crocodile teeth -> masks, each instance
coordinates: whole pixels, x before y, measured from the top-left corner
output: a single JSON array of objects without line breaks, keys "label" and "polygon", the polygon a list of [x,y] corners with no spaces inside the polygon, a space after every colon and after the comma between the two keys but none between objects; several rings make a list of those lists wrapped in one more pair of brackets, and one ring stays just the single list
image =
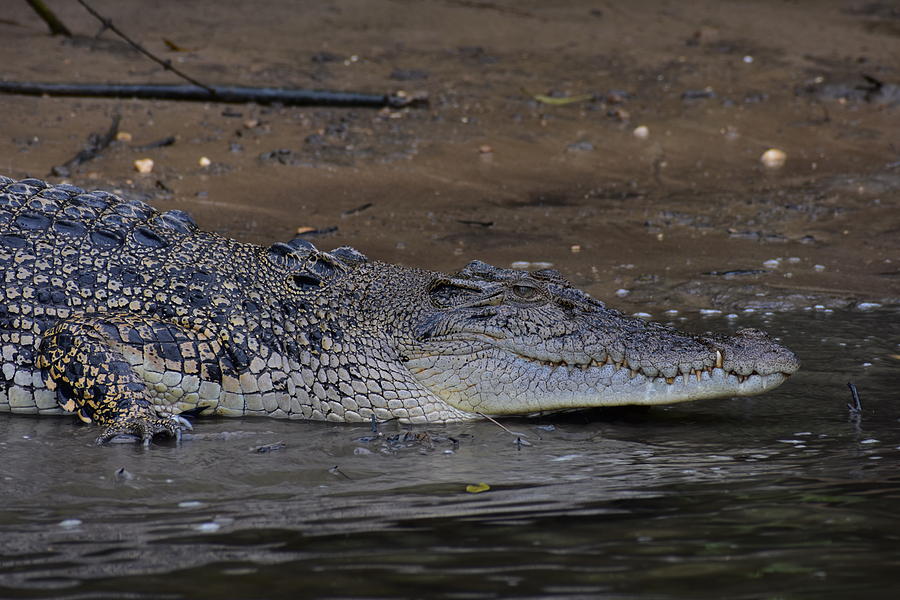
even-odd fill
[{"label": "crocodile teeth", "polygon": [[716,351],[716,360],[715,364],[716,368],[723,368],[724,359],[723,358],[721,351],[717,350]]}]

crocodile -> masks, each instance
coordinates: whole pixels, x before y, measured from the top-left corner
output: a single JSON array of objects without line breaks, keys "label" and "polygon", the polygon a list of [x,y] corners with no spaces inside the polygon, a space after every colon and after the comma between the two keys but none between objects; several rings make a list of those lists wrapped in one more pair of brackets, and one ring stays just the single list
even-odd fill
[{"label": "crocodile", "polygon": [[266,246],[243,243],[201,228],[181,210],[158,211],[141,200],[127,200],[105,191],[86,191],[72,185],[0,178],[0,413],[74,414],[101,427],[98,444],[121,436],[148,444],[156,435],[180,437],[200,412],[231,416],[251,415],[344,422],[399,420],[405,423],[444,423],[507,415],[527,415],[600,406],[666,404],[700,399],[755,395],[777,387],[800,367],[796,355],[757,329],[742,329],[731,335],[694,335],[616,311],[570,284],[557,270],[508,270],[474,260],[453,275],[370,260],[351,246],[324,252],[302,237]]}]

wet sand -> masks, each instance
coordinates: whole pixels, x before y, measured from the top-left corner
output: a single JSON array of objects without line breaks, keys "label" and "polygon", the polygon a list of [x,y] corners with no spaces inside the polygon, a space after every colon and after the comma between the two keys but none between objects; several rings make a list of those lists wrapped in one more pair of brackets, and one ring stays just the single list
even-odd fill
[{"label": "wet sand", "polygon": [[[840,2],[790,3],[569,2],[563,6],[534,2],[397,2],[169,2],[129,5],[96,1],[96,7],[153,51],[208,84],[306,87],[383,93],[399,90],[428,93],[428,107],[396,110],[315,108],[156,101],[0,96],[0,173],[63,180],[48,173],[80,151],[90,133],[106,131],[115,112],[122,115],[120,130],[131,134],[64,179],[82,187],[117,190],[167,209],[187,209],[205,227],[257,244],[290,239],[300,227],[337,230],[310,240],[326,249],[348,244],[380,260],[451,271],[476,258],[504,266],[520,261],[551,263],[580,286],[626,311],[660,312],[666,309],[776,310],[900,303],[900,17],[890,3]],[[108,32],[94,39],[99,25],[75,2],[54,7],[79,38],[51,37],[25,3],[11,3],[0,21],[0,78],[54,82],[179,83],[178,78],[142,57]],[[758,158],[770,147],[787,153],[783,168],[765,168]],[[153,173],[140,176],[132,165],[139,157],[155,160]],[[167,147],[140,149],[169,135],[177,140]],[[643,125],[648,136],[633,135]]]}]

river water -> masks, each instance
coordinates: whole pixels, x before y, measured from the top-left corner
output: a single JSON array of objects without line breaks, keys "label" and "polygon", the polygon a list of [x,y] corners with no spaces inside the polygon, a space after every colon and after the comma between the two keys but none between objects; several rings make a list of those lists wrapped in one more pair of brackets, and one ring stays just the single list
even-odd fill
[{"label": "river water", "polygon": [[[780,389],[758,398],[700,402],[648,410],[589,411],[534,420],[504,419],[508,432],[489,422],[409,429],[387,424],[374,434],[369,427],[255,419],[202,420],[182,445],[92,447],[95,429],[74,424],[72,419],[0,415],[0,597],[9,598],[616,598],[895,598],[900,591],[900,401],[900,312],[882,309],[870,312],[803,312],[736,319],[691,317],[679,326],[696,331],[758,326],[779,337],[800,355],[804,368]],[[849,380],[858,386],[864,410],[857,421],[848,414]],[[264,453],[258,447],[279,442],[284,446]]]}]

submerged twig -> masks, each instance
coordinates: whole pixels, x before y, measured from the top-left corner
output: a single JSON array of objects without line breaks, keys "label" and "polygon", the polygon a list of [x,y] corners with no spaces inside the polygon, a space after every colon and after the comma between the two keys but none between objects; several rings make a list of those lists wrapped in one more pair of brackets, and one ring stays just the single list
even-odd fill
[{"label": "submerged twig", "polygon": [[335,465],[335,466],[329,469],[328,468],[329,473],[340,476],[348,480],[352,480],[353,479],[341,471],[338,465]]},{"label": "submerged twig", "polygon": [[862,411],[861,403],[857,388],[854,384],[848,382],[848,386],[851,392],[853,402],[847,404],[851,420],[857,422],[861,419]]},{"label": "submerged twig", "polygon": [[282,441],[278,441],[273,443],[253,447],[249,450],[252,452],[262,454],[280,450],[286,448],[286,444]]},{"label": "submerged twig", "polygon": [[108,29],[117,35],[138,51],[159,64],[165,69],[170,71],[189,82],[205,90],[209,96],[214,96],[216,93],[214,89],[196,80],[173,66],[170,60],[164,60],[159,58],[144,48],[115,26],[109,18],[105,17],[99,13],[84,0],[77,0],[86,10],[103,24],[104,28]]},{"label": "submerged twig", "polygon": [[45,3],[41,0],[25,0],[48,26],[52,35],[63,35],[67,37],[72,37],[71,32]]},{"label": "submerged twig", "polygon": [[91,160],[95,158],[116,139],[121,118],[121,115],[115,114],[108,130],[104,134],[92,133],[89,135],[87,143],[84,148],[80,151],[71,159],[62,165],[52,167],[51,174],[56,176],[65,177],[69,176],[71,169]]},{"label": "submerged twig", "polygon": [[361,107],[385,107],[398,108],[424,104],[428,101],[424,96],[412,94],[378,94],[293,88],[274,88],[233,86],[197,87],[190,85],[160,84],[88,84],[0,81],[0,92],[31,95],[132,98],[237,103],[255,102],[260,104],[279,103],[286,105],[303,105]]},{"label": "submerged twig", "polygon": [[521,439],[524,437],[528,438],[524,434],[515,432],[509,429],[498,421],[488,415],[480,412],[475,413],[486,419],[499,427],[508,433],[516,437],[515,442],[519,451],[522,447],[532,445],[527,440]]},{"label": "submerged twig", "polygon": [[490,416],[480,412],[475,413],[491,422],[505,431],[510,434],[518,437],[520,434],[515,433],[499,422]]}]

